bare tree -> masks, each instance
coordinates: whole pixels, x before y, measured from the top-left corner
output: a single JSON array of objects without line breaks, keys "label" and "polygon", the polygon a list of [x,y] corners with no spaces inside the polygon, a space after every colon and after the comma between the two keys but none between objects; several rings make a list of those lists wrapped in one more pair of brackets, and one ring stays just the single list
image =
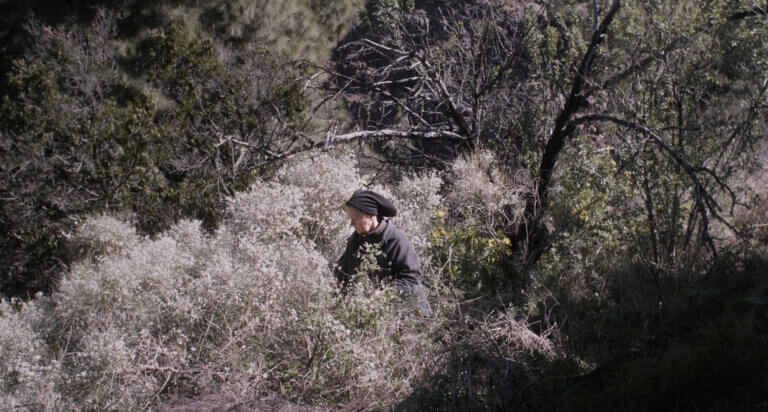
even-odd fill
[{"label": "bare tree", "polygon": [[[606,45],[623,5],[620,0],[613,0],[602,8],[598,0],[580,12],[591,15],[588,35],[574,62],[564,61],[561,78],[532,78],[532,63],[538,52],[535,36],[550,27],[567,30],[543,8],[536,13],[494,1],[450,2],[410,14],[395,9],[375,27],[372,23],[351,33],[335,52],[334,63],[322,69],[329,79],[324,85],[328,97],[320,103],[343,101],[353,115],[349,125],[334,120],[321,138],[302,135],[303,143],[269,155],[276,159],[314,148],[326,149],[340,142],[381,140],[400,148],[400,163],[439,161],[487,145],[502,153],[509,168],[529,168],[534,186],[527,195],[522,219],[510,219],[505,231],[518,249],[512,258],[524,273],[537,262],[553,241],[545,223],[552,181],[561,155],[585,126],[600,125],[615,157],[623,162],[638,162],[637,152],[652,147],[660,155],[650,163],[666,162],[664,168],[686,180],[692,196],[683,201],[684,192],[654,194],[657,176],[646,174],[645,196],[655,265],[660,263],[662,252],[673,255],[680,230],[668,226],[660,239],[660,216],[652,209],[660,197],[673,197],[668,221],[679,219],[682,201],[692,204],[682,239],[688,243],[696,231],[715,257],[717,253],[710,224],[713,219],[731,230],[737,230],[725,219],[721,202],[738,203],[724,176],[736,159],[730,155],[752,139],[764,107],[765,83],[746,94],[747,110],[723,110],[727,115],[716,114],[717,99],[707,84],[693,94],[686,90],[684,70],[697,70],[697,61],[710,59],[695,41],[697,35],[711,36],[723,24],[759,14],[760,9],[743,16],[717,16],[718,10],[701,10],[689,34],[670,28],[658,45]],[[691,94],[690,102],[679,101],[676,123],[637,115],[639,101],[631,93],[655,88],[661,76],[682,94]],[[701,156],[695,154],[694,131],[708,128],[707,136],[718,149]],[[670,55],[690,62],[672,74]],[[536,83],[548,82],[545,95],[533,95]],[[630,5],[632,13],[655,13],[641,5]],[[557,50],[573,48],[563,34]],[[745,97],[735,91],[728,105]],[[645,30],[661,30],[651,21]],[[611,58],[619,63],[606,64]]]},{"label": "bare tree", "polygon": [[[354,126],[363,130],[344,134],[328,133],[325,143],[363,138],[406,138],[412,142],[430,141],[451,155],[485,144],[502,150],[513,167],[527,167],[519,162],[521,153],[536,153],[537,166],[529,165],[536,186],[527,196],[522,224],[507,227],[506,232],[519,249],[514,258],[523,270],[532,266],[549,247],[552,239],[543,221],[548,205],[548,196],[561,153],[584,126],[601,124],[610,139],[630,153],[636,145],[655,147],[671,169],[678,169],[692,189],[692,207],[685,238],[689,239],[695,227],[714,255],[717,251],[709,230],[712,218],[735,230],[725,219],[717,193],[724,193],[732,206],[737,198],[722,176],[725,152],[751,137],[765,87],[753,93],[747,109],[717,123],[698,125],[731,136],[716,144],[723,149],[699,159],[679,136],[688,136],[695,118],[706,118],[713,101],[706,89],[697,95],[698,106],[680,104],[678,124],[647,124],[648,119],[636,117],[637,99],[627,94],[637,90],[625,84],[634,82],[651,89],[660,76],[672,77],[669,57],[676,54],[693,61],[686,51],[703,54],[686,35],[672,35],[659,46],[634,45],[636,50],[613,50],[605,44],[623,4],[615,0],[602,8],[597,0],[584,13],[591,13],[591,34],[567,75],[567,84],[552,80],[549,96],[533,96],[531,86],[535,80],[530,78],[530,62],[538,51],[531,49],[532,32],[560,23],[549,22],[539,14],[535,20],[499,2],[451,3],[429,14],[392,15],[390,27],[370,28],[364,36],[356,36],[337,50],[336,65],[326,70],[331,76],[330,99],[343,99],[352,110]],[[556,111],[552,119],[531,128],[532,100],[546,101],[546,106]],[[698,18],[694,33],[714,32],[713,19]],[[620,56],[624,65],[608,70],[600,55]],[[667,236],[666,251],[674,250],[674,236]],[[634,143],[621,136],[628,132],[639,139]],[[650,183],[646,188],[648,202],[654,202]],[[650,226],[656,226],[653,210],[648,209]],[[741,15],[723,16],[722,21],[741,19]],[[659,245],[654,242],[655,261],[659,261]],[[673,81],[682,82],[684,74],[675,73]],[[760,7],[742,17],[760,15]],[[672,209],[679,211],[680,199]],[[677,135],[664,136],[674,129]],[[633,5],[633,13],[642,7]]]},{"label": "bare tree", "polygon": [[384,138],[407,136],[425,148],[425,141],[434,142],[425,150],[449,156],[481,144],[500,143],[519,152],[524,139],[515,127],[515,120],[526,108],[525,96],[527,61],[525,54],[526,35],[520,14],[499,3],[477,3],[434,9],[431,16],[417,12],[409,16],[391,16],[392,27],[371,28],[367,35],[342,44],[335,52],[335,65],[326,69],[331,76],[329,90],[333,98],[342,99],[351,109],[354,125],[365,131],[333,137],[337,141],[360,136]]},{"label": "bare tree", "polygon": [[[527,37],[536,25],[525,26],[523,15],[499,3],[477,2],[469,6],[441,9],[436,24],[414,24],[409,21],[401,21],[397,37],[362,38],[341,46],[346,60],[329,71],[335,81],[332,89],[334,96],[345,99],[351,106],[360,126],[370,130],[344,137],[362,136],[368,133],[375,135],[377,130],[397,128],[399,134],[421,139],[440,133],[453,135],[460,144],[450,146],[449,140],[443,143],[454,150],[471,149],[480,144],[490,145],[499,144],[514,158],[525,151],[534,150],[540,139],[535,133],[526,135],[523,126],[530,96],[529,91]],[[536,176],[536,189],[528,195],[522,224],[508,228],[508,233],[519,248],[518,258],[523,267],[530,267],[547,247],[546,231],[540,223],[546,204],[551,177],[563,147],[578,125],[572,118],[586,106],[592,90],[588,82],[598,50],[620,6],[619,1],[614,1],[593,34],[587,49],[573,75],[570,88],[554,121],[551,133],[543,142],[544,147]],[[374,62],[363,66],[348,63],[350,60]],[[442,29],[436,35],[428,28],[437,24]],[[389,131],[376,136],[385,137],[395,134]]]}]

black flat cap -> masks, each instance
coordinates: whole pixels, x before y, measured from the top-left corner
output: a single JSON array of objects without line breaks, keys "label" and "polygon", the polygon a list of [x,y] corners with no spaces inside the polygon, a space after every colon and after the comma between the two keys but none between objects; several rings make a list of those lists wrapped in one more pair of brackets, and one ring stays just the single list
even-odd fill
[{"label": "black flat cap", "polygon": [[391,217],[396,216],[397,210],[391,201],[382,196],[376,192],[359,189],[358,188],[346,203],[347,206],[353,207],[367,214],[382,217]]}]

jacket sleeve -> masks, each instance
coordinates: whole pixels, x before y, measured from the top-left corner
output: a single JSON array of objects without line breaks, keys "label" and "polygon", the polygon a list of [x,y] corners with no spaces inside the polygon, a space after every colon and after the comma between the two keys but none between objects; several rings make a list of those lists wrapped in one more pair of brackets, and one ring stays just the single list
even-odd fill
[{"label": "jacket sleeve", "polygon": [[391,273],[393,277],[392,286],[399,290],[412,292],[421,285],[420,261],[413,246],[402,231],[397,230],[394,237],[387,243],[387,263],[390,267]]},{"label": "jacket sleeve", "polygon": [[334,268],[334,274],[338,282],[344,287],[349,281],[349,277],[355,269],[353,260],[356,252],[355,247],[354,234],[347,239],[347,244],[344,252],[337,262]]}]

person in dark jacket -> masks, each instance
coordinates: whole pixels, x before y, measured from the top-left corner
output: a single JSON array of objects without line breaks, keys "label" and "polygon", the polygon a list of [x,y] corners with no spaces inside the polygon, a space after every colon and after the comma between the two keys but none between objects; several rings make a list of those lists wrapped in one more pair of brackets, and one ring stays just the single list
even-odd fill
[{"label": "person in dark jacket", "polygon": [[392,202],[375,192],[357,189],[345,205],[346,212],[355,231],[349,238],[344,252],[338,261],[334,273],[341,286],[345,287],[360,265],[359,252],[362,246],[367,243],[380,245],[382,253],[376,256],[377,265],[382,269],[370,275],[378,282],[387,282],[396,290],[414,295],[422,315],[430,315],[430,309],[422,285],[422,278],[420,270],[420,261],[412,245],[404,233],[386,218],[395,216],[397,211]]}]

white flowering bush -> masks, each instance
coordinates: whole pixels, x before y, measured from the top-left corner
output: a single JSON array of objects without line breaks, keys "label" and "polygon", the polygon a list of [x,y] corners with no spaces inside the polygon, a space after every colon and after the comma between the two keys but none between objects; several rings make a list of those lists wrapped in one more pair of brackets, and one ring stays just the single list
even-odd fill
[{"label": "white flowering bush", "polygon": [[23,303],[16,307],[6,300],[0,300],[0,405],[12,410],[18,408],[41,409],[50,409],[56,406],[59,401],[59,397],[54,388],[59,372],[59,364],[51,360],[43,342],[34,328],[42,322],[43,314],[39,304]]},{"label": "white flowering bush", "polygon": [[517,212],[521,212],[524,205],[524,193],[528,190],[530,185],[523,173],[515,176],[509,176],[501,170],[499,161],[492,152],[485,150],[479,150],[466,157],[455,160],[451,166],[451,181],[445,201],[449,208],[465,218],[482,221],[492,224],[498,216],[504,214],[506,219],[514,220],[520,213],[510,215],[504,210],[504,206],[511,206]]},{"label": "white flowering bush", "polygon": [[140,238],[137,233],[135,228],[128,223],[124,221],[108,215],[102,215],[85,220],[79,225],[70,240],[70,247],[77,249],[75,254],[84,257],[95,257],[102,254],[118,254],[126,252],[136,245]]},{"label": "white flowering bush", "polygon": [[321,154],[293,162],[277,172],[276,180],[282,184],[301,189],[301,198],[304,214],[301,218],[305,237],[314,241],[321,252],[330,259],[343,247],[349,232],[349,223],[342,209],[343,204],[355,190],[361,188],[364,182],[355,166],[357,162],[349,153],[336,156]]},{"label": "white flowering bush", "polygon": [[395,200],[399,211],[398,215],[393,220],[399,228],[409,235],[409,239],[413,244],[417,252],[421,256],[428,257],[425,253],[429,242],[429,234],[434,230],[437,214],[444,199],[439,194],[443,181],[435,172],[420,176],[406,177],[393,190],[392,196]]},{"label": "white flowering bush", "polygon": [[351,231],[341,205],[364,181],[350,156],[322,155],[289,163],[269,179],[258,180],[249,190],[230,198],[226,220],[214,233],[203,233],[199,221],[183,220],[155,238],[140,237],[129,224],[111,216],[95,216],[83,222],[71,238],[83,252],[83,259],[73,265],[52,296],[15,307],[4,301],[0,307],[0,395],[5,404],[54,409],[124,410],[160,406],[175,399],[211,396],[240,401],[275,395],[299,404],[334,405],[360,401],[368,405],[384,404],[407,396],[440,346],[434,338],[444,326],[456,303],[446,289],[435,288],[443,274],[430,265],[431,235],[444,204],[439,192],[443,181],[435,174],[408,177],[394,187],[372,187],[393,200],[400,212],[393,222],[407,233],[422,259],[435,317],[421,318],[412,299],[390,288],[375,288],[368,278],[365,264],[347,293],[340,293],[331,269]]}]

